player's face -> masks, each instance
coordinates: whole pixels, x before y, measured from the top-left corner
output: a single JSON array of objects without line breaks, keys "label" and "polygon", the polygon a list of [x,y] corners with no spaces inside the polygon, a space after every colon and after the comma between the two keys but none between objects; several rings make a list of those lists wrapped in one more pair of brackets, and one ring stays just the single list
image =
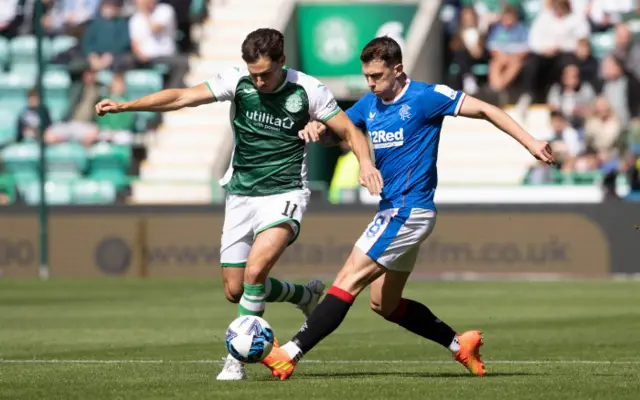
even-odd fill
[{"label": "player's face", "polygon": [[385,64],[385,62],[381,60],[374,60],[363,64],[362,70],[370,90],[378,97],[385,99],[392,99],[396,96],[396,92],[398,87],[397,80],[402,74],[403,68],[401,63],[391,67]]},{"label": "player's face", "polygon": [[275,91],[282,83],[283,76],[284,56],[281,60],[273,61],[267,57],[261,57],[254,63],[248,63],[247,67],[254,84],[261,92],[269,93]]}]

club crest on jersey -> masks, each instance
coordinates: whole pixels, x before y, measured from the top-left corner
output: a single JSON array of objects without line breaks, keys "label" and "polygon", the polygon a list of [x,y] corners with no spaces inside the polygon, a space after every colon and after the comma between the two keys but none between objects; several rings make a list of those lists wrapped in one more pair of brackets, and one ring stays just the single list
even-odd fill
[{"label": "club crest on jersey", "polygon": [[380,149],[403,146],[404,142],[404,131],[402,127],[398,131],[394,132],[387,132],[383,130],[369,132],[374,149]]},{"label": "club crest on jersey", "polygon": [[297,94],[291,94],[287,99],[285,103],[285,107],[288,111],[292,113],[296,113],[299,112],[302,108],[302,101],[301,97]]},{"label": "club crest on jersey", "polygon": [[411,108],[409,105],[405,104],[403,104],[399,112],[399,115],[402,120],[405,121],[409,120],[412,116],[411,111],[410,113]]}]

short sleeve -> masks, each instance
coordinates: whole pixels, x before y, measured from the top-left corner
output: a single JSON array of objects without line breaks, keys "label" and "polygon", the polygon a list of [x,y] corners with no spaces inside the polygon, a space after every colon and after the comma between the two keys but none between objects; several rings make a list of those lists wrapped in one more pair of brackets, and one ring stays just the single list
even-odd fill
[{"label": "short sleeve", "polygon": [[139,18],[137,14],[134,14],[129,20],[129,33],[131,40],[141,40],[143,35],[141,31],[141,27],[139,22]]},{"label": "short sleeve", "polygon": [[231,101],[234,99],[237,85],[240,79],[243,75],[242,71],[239,67],[235,67],[223,71],[217,74],[213,79],[205,81],[206,86],[208,87],[212,94],[218,102]]},{"label": "short sleeve", "polygon": [[359,128],[364,131],[366,131],[366,120],[365,116],[368,102],[367,103],[366,97],[363,97],[351,107],[346,111],[346,113],[350,120]]},{"label": "short sleeve", "polygon": [[159,23],[165,26],[165,27],[169,27],[173,28],[175,24],[175,12],[172,6],[165,4],[159,4],[158,7],[164,6],[159,10],[155,19],[155,22]]},{"label": "short sleeve", "polygon": [[330,90],[322,83],[318,82],[309,92],[309,111],[311,118],[322,122],[326,122],[338,113],[340,109],[336,100]]},{"label": "short sleeve", "polygon": [[466,96],[464,92],[455,90],[445,85],[433,85],[426,88],[422,95],[423,99],[422,100],[423,109],[426,119],[448,116],[457,116],[464,101]]}]

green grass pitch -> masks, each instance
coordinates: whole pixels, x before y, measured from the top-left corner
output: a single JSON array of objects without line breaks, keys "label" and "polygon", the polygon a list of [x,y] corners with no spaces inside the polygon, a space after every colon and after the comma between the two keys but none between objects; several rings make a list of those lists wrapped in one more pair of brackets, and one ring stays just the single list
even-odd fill
[{"label": "green grass pitch", "polygon": [[[325,399],[636,399],[640,398],[640,282],[626,281],[502,282],[412,282],[404,295],[427,303],[436,314],[459,330],[482,329],[485,339],[484,353],[488,372],[485,378],[472,377],[450,357],[447,351],[381,319],[368,309],[367,292],[358,300],[340,329],[307,355],[307,361],[300,364],[289,382],[274,381],[262,365],[248,366],[249,380],[244,382],[218,382],[214,380],[225,352],[223,341],[226,326],[235,316],[235,307],[224,300],[220,284],[215,280],[124,280],[114,279],[41,281],[0,278],[0,399]],[[286,341],[302,323],[302,315],[289,304],[268,304],[266,316],[280,341]]]}]

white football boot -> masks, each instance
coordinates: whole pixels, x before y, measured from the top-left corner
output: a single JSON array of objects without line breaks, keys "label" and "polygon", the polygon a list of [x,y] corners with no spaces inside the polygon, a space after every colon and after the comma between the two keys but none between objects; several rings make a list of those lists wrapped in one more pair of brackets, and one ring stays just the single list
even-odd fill
[{"label": "white football boot", "polygon": [[234,358],[229,354],[225,359],[224,366],[222,370],[218,375],[216,379],[219,380],[243,380],[247,379],[244,364]]},{"label": "white football boot", "polygon": [[311,294],[311,298],[309,302],[303,305],[299,305],[295,306],[302,311],[304,315],[305,323],[315,308],[317,307],[318,303],[324,292],[325,286],[321,280],[313,279],[308,282],[305,286],[310,290]]}]

